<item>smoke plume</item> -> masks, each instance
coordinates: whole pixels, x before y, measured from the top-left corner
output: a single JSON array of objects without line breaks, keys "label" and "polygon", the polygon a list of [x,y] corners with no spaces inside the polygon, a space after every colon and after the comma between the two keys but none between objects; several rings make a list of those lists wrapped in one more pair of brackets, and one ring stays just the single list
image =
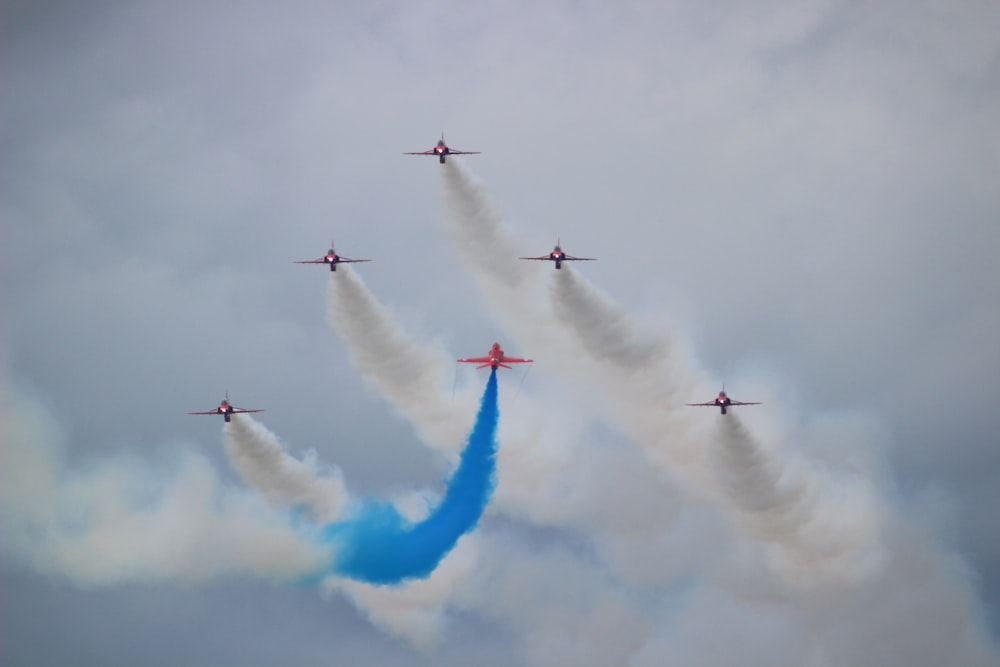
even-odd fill
[{"label": "smoke plume", "polygon": [[128,455],[87,462],[77,470],[68,469],[63,460],[62,437],[50,412],[40,403],[8,389],[1,413],[3,465],[0,469],[0,527],[3,549],[41,573],[65,577],[82,585],[104,585],[158,580],[199,581],[227,574],[248,573],[278,581],[295,581],[329,559],[329,550],[306,531],[291,526],[286,514],[270,509],[256,494],[223,486],[205,458],[185,450],[178,451],[169,465],[152,466]]},{"label": "smoke plume", "polygon": [[223,430],[226,454],[245,483],[259,492],[273,503],[282,507],[294,506],[308,508],[316,521],[329,522],[340,517],[348,500],[348,496],[341,470],[333,468],[320,471],[314,452],[310,452],[304,460],[298,460],[287,453],[278,438],[261,424],[246,415],[233,415],[231,422],[225,423]]},{"label": "smoke plume", "polygon": [[453,548],[459,538],[476,525],[491,495],[494,484],[497,423],[498,419],[496,370],[492,370],[477,417],[458,467],[448,481],[444,497],[425,519],[414,524],[406,520],[392,504],[378,501],[364,501],[355,517],[327,526],[326,534],[336,551],[334,569],[337,574],[357,580],[379,584],[393,584],[409,578],[429,576],[443,557]]},{"label": "smoke plume", "polygon": [[446,451],[454,451],[469,428],[470,409],[449,399],[444,389],[447,385],[444,369],[454,365],[444,357],[414,343],[405,333],[386,308],[376,301],[359,276],[347,266],[342,271],[330,274],[328,321],[345,341],[352,359],[359,372],[417,426],[424,441]]}]

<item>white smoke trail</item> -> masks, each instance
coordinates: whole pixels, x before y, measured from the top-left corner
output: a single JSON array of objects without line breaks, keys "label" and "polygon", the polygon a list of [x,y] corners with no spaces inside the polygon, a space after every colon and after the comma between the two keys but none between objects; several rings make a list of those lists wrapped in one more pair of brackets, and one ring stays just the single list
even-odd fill
[{"label": "white smoke trail", "polygon": [[497,296],[508,296],[526,287],[533,274],[529,267],[515,260],[524,250],[519,239],[511,233],[502,215],[490,200],[485,190],[459,162],[449,162],[442,169],[445,199],[450,216],[446,218],[449,229],[460,243],[460,257],[474,272],[477,278],[489,277],[488,287],[495,291]]},{"label": "white smoke trail", "polygon": [[772,568],[800,586],[815,586],[828,581],[857,582],[870,576],[884,564],[885,555],[880,536],[883,531],[882,508],[868,479],[857,472],[836,475],[830,470],[821,470],[817,461],[805,461],[802,457],[765,447],[752,436],[735,414],[716,420],[719,425],[719,436],[712,450],[722,493],[736,511],[737,521],[743,530],[755,539],[782,547],[769,553]]},{"label": "white smoke trail", "polygon": [[476,399],[473,395],[461,394],[459,402],[448,398],[445,368],[455,366],[441,353],[436,353],[411,341],[387,309],[376,301],[359,276],[348,267],[330,274],[328,321],[346,342],[351,357],[360,373],[368,380],[409,419],[417,425],[425,442],[450,453],[458,452],[474,419]]},{"label": "white smoke trail", "polygon": [[255,494],[223,488],[205,458],[181,451],[172,469],[166,473],[123,457],[88,464],[86,472],[66,471],[60,457],[60,439],[52,415],[38,403],[9,390],[0,413],[3,465],[0,469],[0,542],[6,552],[41,573],[61,575],[81,584],[102,585],[138,581],[172,580],[199,581],[230,573],[249,573],[275,580],[294,580],[315,570],[329,560],[329,554],[307,535],[290,527],[287,516],[273,511]]},{"label": "white smoke trail", "polygon": [[698,383],[693,365],[678,343],[667,333],[642,333],[642,327],[628,313],[567,266],[555,275],[551,284],[551,303],[558,320],[563,326],[564,346],[579,351],[576,355],[581,373],[601,376],[603,388],[612,387],[604,406],[643,447],[651,459],[662,465],[682,467],[688,474],[696,475],[701,487],[707,487],[710,475],[706,458],[702,421],[688,411],[683,405]]},{"label": "white smoke trail", "polygon": [[[697,385],[690,357],[666,332],[657,338],[639,336],[640,325],[607,297],[571,270],[564,270],[553,280],[552,299],[561,321],[572,331],[586,355],[599,365],[602,378],[613,387],[611,404],[615,406],[621,421],[654,462],[684,469],[698,481],[698,486],[716,496],[747,537],[779,547],[769,552],[769,565],[792,583],[814,585],[836,581],[856,581],[871,574],[881,561],[879,539],[880,504],[871,489],[873,483],[859,474],[834,480],[818,464],[776,449],[767,450],[756,443],[734,414],[728,415],[715,437],[707,439],[695,420],[705,421],[703,413],[690,414],[684,404]],[[718,439],[722,455],[711,459],[707,456]]]},{"label": "white smoke trail", "polygon": [[514,332],[522,343],[537,357],[539,350],[546,352],[546,364],[567,368],[574,360],[571,353],[563,351],[554,314],[542,291],[537,289],[537,268],[516,259],[527,251],[520,238],[513,233],[498,210],[490,200],[484,187],[458,162],[448,162],[442,170],[446,211],[445,221],[447,233],[458,243],[460,259],[468,269],[503,327]]},{"label": "white smoke trail", "polygon": [[245,483],[258,491],[273,503],[283,506],[303,506],[309,508],[314,518],[325,523],[340,518],[349,500],[342,472],[335,468],[320,471],[314,452],[310,452],[304,460],[298,460],[287,453],[277,437],[262,425],[248,416],[233,414],[231,422],[224,424],[225,449],[228,457]]},{"label": "white smoke trail", "polygon": [[[873,490],[869,470],[835,478],[816,460],[807,460],[774,447],[766,448],[756,442],[734,413],[726,416],[713,438],[706,438],[693,421],[704,414],[687,414],[684,402],[696,385],[688,358],[666,334],[655,340],[644,340],[635,333],[641,328],[621,308],[572,271],[563,270],[553,282],[553,305],[589,356],[602,366],[601,375],[614,387],[613,400],[628,429],[654,461],[680,467],[698,476],[700,486],[710,487],[745,536],[778,547],[768,552],[769,566],[796,585],[818,585],[835,581],[857,581],[872,574],[882,561],[882,548],[879,544],[881,505]],[[718,457],[706,458],[708,452],[719,452]]]}]

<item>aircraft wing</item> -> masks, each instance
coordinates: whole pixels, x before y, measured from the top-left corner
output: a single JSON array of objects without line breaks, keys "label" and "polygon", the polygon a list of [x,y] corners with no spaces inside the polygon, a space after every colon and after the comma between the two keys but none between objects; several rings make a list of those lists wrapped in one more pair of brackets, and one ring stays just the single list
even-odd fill
[{"label": "aircraft wing", "polygon": [[368,259],[354,259],[341,257],[339,260],[339,263],[347,263],[368,262],[373,260]]},{"label": "aircraft wing", "polygon": [[563,261],[569,260],[584,261],[593,261],[597,258],[591,258],[579,257],[568,255],[563,256]]},{"label": "aircraft wing", "polygon": [[476,357],[472,358],[457,359],[457,362],[474,363],[482,363],[491,364],[493,361],[493,359],[489,357]]},{"label": "aircraft wing", "polygon": [[402,154],[411,155],[437,155],[436,151],[432,149],[427,151],[419,152],[405,152]]},{"label": "aircraft wing", "polygon": [[449,154],[453,155],[476,154],[482,154],[478,151],[462,151],[451,149],[449,149]]},{"label": "aircraft wing", "polygon": [[197,415],[217,415],[221,413],[217,410],[219,409],[215,409],[208,411],[198,411],[188,412],[188,414]]},{"label": "aircraft wing", "polygon": [[745,405],[758,405],[763,403],[757,402],[743,402],[739,401],[731,400],[729,404],[734,406]]},{"label": "aircraft wing", "polygon": [[690,403],[684,405],[691,406],[702,406],[717,407],[717,403],[713,401],[709,402],[697,403]]},{"label": "aircraft wing", "polygon": [[551,260],[552,258],[548,255],[543,255],[545,256],[529,257],[519,257],[519,259],[528,260]]},{"label": "aircraft wing", "polygon": [[233,408],[232,413],[252,413],[263,412],[263,409],[251,409]]},{"label": "aircraft wing", "polygon": [[325,258],[318,258],[320,259],[310,260],[304,260],[294,261],[294,263],[301,263],[305,264],[316,263],[326,263],[326,262]]},{"label": "aircraft wing", "polygon": [[515,358],[511,357],[503,356],[499,361],[506,363],[533,363],[532,359]]}]

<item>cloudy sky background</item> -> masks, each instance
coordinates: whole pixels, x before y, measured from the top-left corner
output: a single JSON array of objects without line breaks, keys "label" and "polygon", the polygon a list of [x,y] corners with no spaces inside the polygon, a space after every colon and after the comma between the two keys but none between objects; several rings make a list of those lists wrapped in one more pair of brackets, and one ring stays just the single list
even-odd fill
[{"label": "cloudy sky background", "polygon": [[[84,9],[57,2],[6,3],[1,16],[4,452],[3,656],[11,664],[41,664],[85,655],[104,664],[335,663],[424,664],[551,664],[568,656],[580,664],[775,664],[942,664],[942,650],[959,664],[996,664],[1000,581],[999,440],[990,427],[1000,386],[1000,282],[995,264],[1000,238],[1000,9],[988,2],[886,3],[366,3],[105,3]],[[281,527],[281,510],[245,486],[224,448],[217,421],[184,413],[212,407],[227,389],[236,405],[267,408],[260,420],[299,458],[314,449],[317,469],[336,467],[352,494],[398,496],[439,488],[461,443],[444,437],[464,424],[486,377],[455,372],[444,364],[434,404],[455,407],[446,429],[423,407],[379,389],[378,369],[357,373],[358,342],[327,323],[331,289],[326,269],[290,263],[322,255],[332,237],[342,254],[376,260],[356,268],[363,285],[428,359],[482,354],[493,340],[538,362],[530,375],[501,378],[501,470],[492,510],[428,582],[396,592],[330,580],[321,588],[285,584],[288,565],[312,559]],[[768,531],[730,511],[746,480],[719,475],[733,496],[704,491],[705,460],[724,468],[738,434],[716,431],[718,413],[693,409],[675,418],[672,403],[710,399],[722,381],[738,399],[767,401],[737,415],[754,441],[809,479],[832,479],[833,516],[858,519],[861,566],[781,579]],[[613,372],[614,354],[575,365],[573,351],[594,352],[585,335],[545,323],[552,316],[598,331],[549,299],[561,289],[550,266],[512,265],[509,286],[490,271],[501,264],[458,219],[464,192],[493,202],[472,232],[494,221],[517,255],[545,254],[558,236],[569,253],[600,258],[575,269],[592,312],[626,313],[625,327],[685,351],[665,419],[686,434],[679,449],[657,449],[656,394],[624,406],[627,389],[657,389],[657,379]],[[24,548],[11,529],[59,496],[164,494],[166,508],[137,533],[193,545],[177,560],[136,548],[112,498],[93,511],[110,522],[106,539],[43,552]],[[484,151],[463,161],[469,180],[449,180],[436,160],[398,154],[430,148],[443,129],[454,148]],[[676,451],[715,452],[693,467]]]}]

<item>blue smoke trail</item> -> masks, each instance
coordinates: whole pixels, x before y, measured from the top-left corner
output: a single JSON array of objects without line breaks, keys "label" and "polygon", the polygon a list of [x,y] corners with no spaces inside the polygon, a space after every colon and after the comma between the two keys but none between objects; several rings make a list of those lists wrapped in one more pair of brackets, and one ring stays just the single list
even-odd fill
[{"label": "blue smoke trail", "polygon": [[475,423],[457,469],[449,481],[444,498],[425,520],[414,524],[403,518],[392,504],[382,501],[365,501],[356,517],[326,526],[325,535],[335,547],[334,572],[339,575],[375,584],[395,584],[407,578],[429,576],[441,560],[454,546],[459,538],[476,525],[493,491],[498,417],[496,369],[491,373]]}]

